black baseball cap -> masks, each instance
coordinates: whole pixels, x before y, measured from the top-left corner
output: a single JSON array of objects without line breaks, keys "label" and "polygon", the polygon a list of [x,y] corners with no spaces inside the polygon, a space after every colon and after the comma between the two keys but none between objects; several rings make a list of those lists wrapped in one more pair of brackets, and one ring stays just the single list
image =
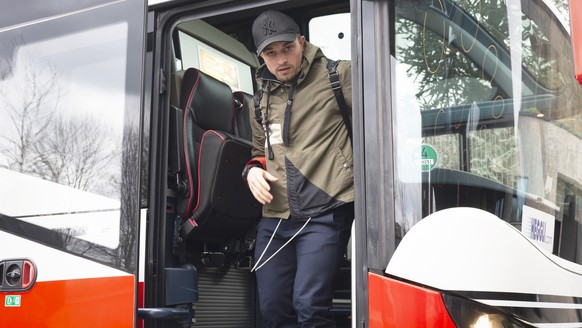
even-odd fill
[{"label": "black baseball cap", "polygon": [[267,10],[260,14],[255,20],[252,27],[253,38],[257,49],[257,54],[261,53],[265,47],[274,42],[283,41],[289,42],[295,40],[300,33],[299,27],[293,19],[279,11]]}]

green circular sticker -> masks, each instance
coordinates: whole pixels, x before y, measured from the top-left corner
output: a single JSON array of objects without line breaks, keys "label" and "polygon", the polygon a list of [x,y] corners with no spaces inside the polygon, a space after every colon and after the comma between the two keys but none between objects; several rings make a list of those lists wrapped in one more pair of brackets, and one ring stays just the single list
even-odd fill
[{"label": "green circular sticker", "polygon": [[422,145],[416,148],[413,153],[413,160],[415,165],[423,172],[427,172],[433,169],[437,162],[438,158],[437,153],[434,148],[430,145],[426,144],[422,144]]}]

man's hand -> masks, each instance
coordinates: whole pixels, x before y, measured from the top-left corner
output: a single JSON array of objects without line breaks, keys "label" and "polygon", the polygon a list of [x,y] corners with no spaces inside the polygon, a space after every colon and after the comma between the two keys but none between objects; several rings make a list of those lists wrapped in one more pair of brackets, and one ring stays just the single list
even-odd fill
[{"label": "man's hand", "polygon": [[252,167],[248,172],[247,179],[247,183],[254,197],[263,205],[272,201],[273,197],[270,191],[270,182],[276,182],[279,180],[276,177],[264,170],[258,167]]}]

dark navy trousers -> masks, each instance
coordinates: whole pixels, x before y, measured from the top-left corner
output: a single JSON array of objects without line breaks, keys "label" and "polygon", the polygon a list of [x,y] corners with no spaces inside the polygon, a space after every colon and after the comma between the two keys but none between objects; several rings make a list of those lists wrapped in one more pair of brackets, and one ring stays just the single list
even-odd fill
[{"label": "dark navy trousers", "polygon": [[[348,204],[321,216],[312,218],[296,237],[265,264],[256,271],[256,275],[261,313],[269,328],[306,327],[336,327],[330,309],[332,305],[334,281],[340,258],[345,252],[353,218],[353,205]],[[304,225],[308,218],[290,218],[282,220],[271,242],[261,260],[259,266],[286,243]],[[259,259],[270,239],[280,219],[262,218],[258,225],[255,253],[255,261]]]}]

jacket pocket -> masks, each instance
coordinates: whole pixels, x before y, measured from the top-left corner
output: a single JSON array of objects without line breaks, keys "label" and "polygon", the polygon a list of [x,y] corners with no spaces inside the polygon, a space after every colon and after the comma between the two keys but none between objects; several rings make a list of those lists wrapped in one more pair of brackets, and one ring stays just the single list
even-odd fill
[{"label": "jacket pocket", "polygon": [[348,158],[340,148],[333,148],[332,153],[336,162],[333,167],[337,172],[338,179],[334,181],[336,185],[331,189],[340,192],[349,188],[353,185],[353,162],[350,157]]},{"label": "jacket pocket", "polygon": [[328,211],[337,206],[337,201],[327,192],[318,187],[314,184],[298,170],[288,158],[286,158],[287,187],[289,204],[292,217],[303,217],[301,218],[317,216]]}]

